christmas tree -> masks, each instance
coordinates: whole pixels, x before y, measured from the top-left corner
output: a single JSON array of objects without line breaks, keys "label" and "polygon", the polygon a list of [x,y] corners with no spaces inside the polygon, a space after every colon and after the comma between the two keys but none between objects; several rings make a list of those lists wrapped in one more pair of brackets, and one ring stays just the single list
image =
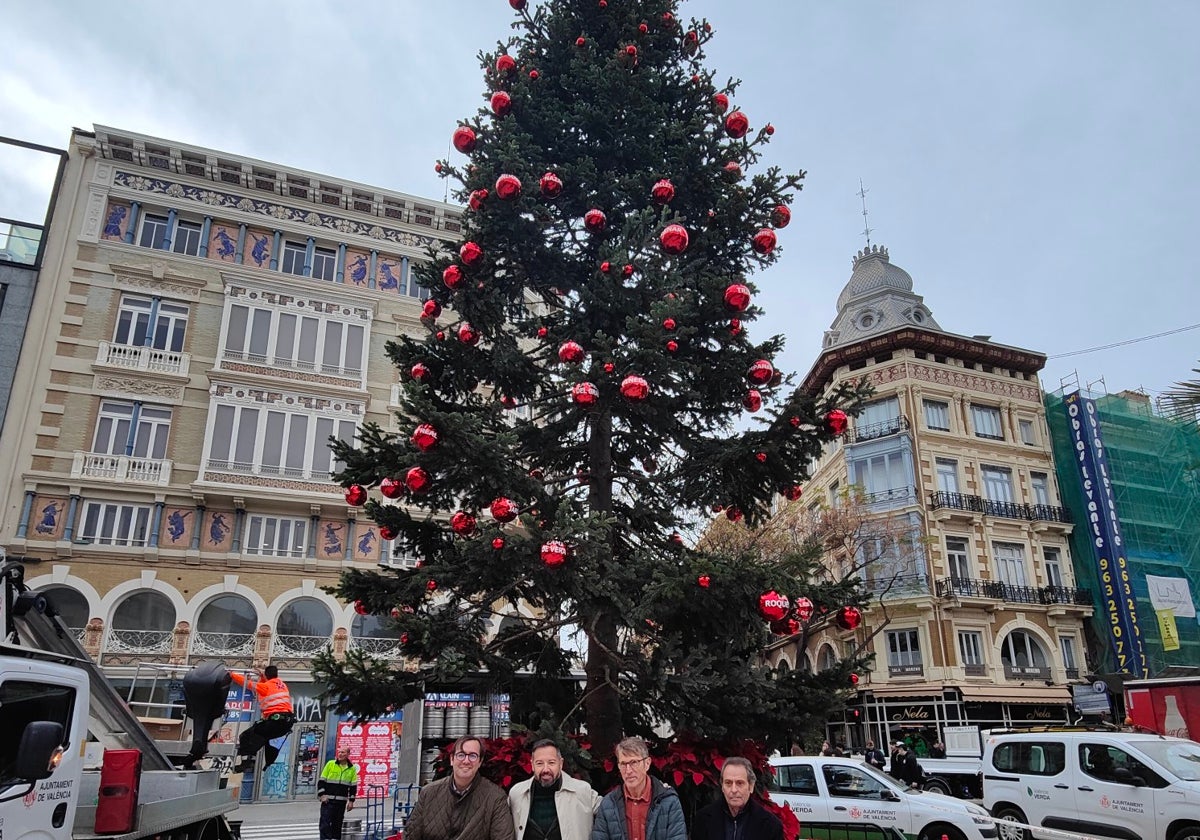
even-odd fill
[{"label": "christmas tree", "polygon": [[435,254],[413,273],[431,295],[424,308],[425,337],[401,337],[387,348],[404,379],[400,435],[367,425],[355,448],[334,444],[349,502],[360,506],[419,568],[347,572],[334,592],[363,611],[393,616],[409,666],[401,670],[353,651],[340,661],[326,655],[316,668],[341,710],[371,717],[420,695],[424,685],[486,679],[507,685],[519,670],[549,679],[570,672],[573,656],[560,645],[560,630],[575,629],[587,639],[580,696],[555,697],[562,726],[585,725],[594,748],[606,755],[621,736],[666,720],[677,732],[724,739],[775,737],[830,705],[846,690],[851,663],[820,675],[781,673],[762,658],[770,618],[785,633],[799,593],[829,609],[854,602],[853,587],[813,583],[811,552],[768,557],[755,552],[689,548],[681,535],[719,511],[730,521],[762,522],[781,499],[798,497],[808,463],[842,430],[864,395],[849,387],[821,401],[794,389],[773,363],[783,338],[751,339],[758,308],[750,275],[778,259],[777,232],[791,220],[788,207],[804,175],[755,170],[773,128],[736,107],[737,81],[718,82],[703,60],[712,29],[706,21],[682,21],[674,0],[554,0],[534,9],[514,0],[516,35],[481,56],[488,104],[452,132],[458,155],[437,165],[467,207],[459,252]]}]

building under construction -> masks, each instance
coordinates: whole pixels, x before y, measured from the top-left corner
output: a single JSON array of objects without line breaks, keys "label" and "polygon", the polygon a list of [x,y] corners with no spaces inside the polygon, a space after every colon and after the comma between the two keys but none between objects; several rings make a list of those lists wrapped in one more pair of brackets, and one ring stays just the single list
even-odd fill
[{"label": "building under construction", "polygon": [[1094,592],[1095,604],[1088,664],[1094,673],[1123,673],[1139,676],[1158,676],[1171,669],[1200,665],[1200,638],[1195,599],[1200,590],[1200,432],[1195,417],[1158,411],[1146,394],[1127,391],[1112,395],[1075,390],[1046,396],[1045,400],[1062,500],[1077,514],[1071,541],[1077,581]]}]

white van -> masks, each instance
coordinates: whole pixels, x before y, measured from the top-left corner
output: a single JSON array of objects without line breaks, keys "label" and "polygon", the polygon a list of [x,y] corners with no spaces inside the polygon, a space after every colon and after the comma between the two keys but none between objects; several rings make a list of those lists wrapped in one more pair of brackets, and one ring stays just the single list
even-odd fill
[{"label": "white van", "polygon": [[1051,835],[1003,825],[1005,820],[1049,829],[1124,840],[1200,840],[1200,744],[1193,741],[1141,733],[1063,728],[990,733],[985,743],[983,775],[983,803],[999,821],[1000,840],[1024,840]]},{"label": "white van", "polygon": [[979,806],[939,794],[906,789],[890,778],[859,760],[816,756],[775,758],[770,761],[775,778],[767,780],[772,799],[788,805],[801,823],[800,838],[869,838],[873,840],[943,840],[982,840],[998,836],[993,820]]}]

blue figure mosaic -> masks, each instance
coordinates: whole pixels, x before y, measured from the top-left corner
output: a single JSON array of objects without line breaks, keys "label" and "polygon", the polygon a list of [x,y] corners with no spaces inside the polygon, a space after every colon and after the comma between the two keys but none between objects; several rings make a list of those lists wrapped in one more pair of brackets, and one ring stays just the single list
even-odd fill
[{"label": "blue figure mosaic", "polygon": [[62,510],[62,502],[58,501],[52,501],[41,509],[41,518],[39,522],[35,527],[35,532],[41,534],[47,535],[54,534],[57,528],[57,520]]},{"label": "blue figure mosaic", "polygon": [[380,273],[383,275],[383,279],[379,284],[380,290],[395,290],[399,288],[399,278],[393,271],[397,264],[384,261],[379,264]]},{"label": "blue figure mosaic", "polygon": [[359,254],[350,264],[352,282],[360,285],[365,282],[367,271],[367,266],[365,257]]},{"label": "blue figure mosaic", "polygon": [[324,526],[324,540],[323,551],[326,556],[336,556],[341,554],[344,550],[342,538],[339,532],[343,530],[345,526],[328,523]]},{"label": "blue figure mosaic", "polygon": [[128,211],[126,207],[122,206],[113,206],[104,226],[103,235],[106,237],[119,237],[123,236],[122,225],[126,216]]},{"label": "blue figure mosaic", "polygon": [[254,242],[251,252],[251,257],[257,266],[262,267],[269,257],[267,236],[258,237],[252,233],[250,235]]},{"label": "blue figure mosaic", "polygon": [[187,511],[176,510],[171,512],[167,519],[167,533],[169,538],[172,543],[178,542],[184,535],[186,528],[186,520],[191,512]]},{"label": "blue figure mosaic", "polygon": [[213,514],[209,529],[209,543],[212,545],[218,545],[222,544],[229,533],[231,529],[223,512]]},{"label": "blue figure mosaic", "polygon": [[365,556],[370,554],[376,537],[374,529],[370,529],[358,540],[357,547],[358,554]]},{"label": "blue figure mosaic", "polygon": [[216,229],[215,235],[218,245],[217,256],[222,259],[227,259],[236,255],[236,243],[223,226]]}]

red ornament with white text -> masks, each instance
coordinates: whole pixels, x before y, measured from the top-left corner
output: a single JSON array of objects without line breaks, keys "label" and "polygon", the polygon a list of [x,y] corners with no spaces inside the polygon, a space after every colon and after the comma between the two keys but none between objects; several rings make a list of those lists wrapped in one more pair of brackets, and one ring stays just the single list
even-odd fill
[{"label": "red ornament with white text", "polygon": [[490,511],[493,517],[498,521],[504,523],[512,521],[518,514],[518,505],[513,500],[503,497],[498,497],[491,502]]},{"label": "red ornament with white text", "polygon": [[755,252],[764,255],[770,254],[776,246],[777,242],[777,237],[774,231],[769,228],[762,228],[756,233],[752,239],[752,246]]},{"label": "red ornament with white text", "polygon": [[839,409],[833,409],[826,415],[826,423],[829,429],[836,435],[840,436],[845,432],[848,426],[848,418],[845,412]]},{"label": "red ornament with white text", "polygon": [[850,606],[844,606],[839,611],[836,618],[836,622],[838,626],[845,630],[853,630],[857,628],[861,622],[862,617],[860,612],[856,607]]},{"label": "red ornament with white text", "polygon": [[552,540],[542,544],[540,551],[540,559],[547,566],[552,568],[560,566],[564,564],[567,558],[568,550],[566,545],[562,541]]},{"label": "red ornament with white text", "polygon": [[474,532],[476,527],[476,519],[473,515],[461,510],[453,514],[450,519],[451,529],[457,534],[464,536],[468,535]]},{"label": "red ornament with white text", "polygon": [[758,609],[761,616],[768,621],[777,621],[786,617],[790,610],[791,605],[788,597],[773,590],[760,594]]},{"label": "red ornament with white text", "polygon": [[471,128],[467,126],[460,126],[453,131],[452,142],[456,150],[464,154],[468,154],[472,152],[476,146],[477,138],[475,131]]},{"label": "red ornament with white text", "polygon": [[599,392],[597,387],[593,383],[587,382],[581,382],[573,386],[571,393],[572,398],[575,403],[582,406],[590,406],[595,404],[599,397]]},{"label": "red ornament with white text", "polygon": [[539,181],[539,188],[541,193],[544,198],[551,199],[557,198],[561,193],[563,188],[563,184],[560,177],[556,174],[552,172],[546,172],[541,177]]},{"label": "red ornament with white text", "polygon": [[604,231],[607,222],[605,214],[596,207],[587,211],[584,216],[584,224],[586,229],[592,233],[600,233]]},{"label": "red ornament with white text", "polygon": [[362,506],[367,500],[369,494],[366,488],[358,484],[352,484],[345,490],[344,495],[346,502],[352,506]]},{"label": "red ornament with white text", "polygon": [[660,233],[660,244],[666,253],[672,255],[679,255],[685,252],[689,243],[689,234],[684,226],[677,224],[670,224]]},{"label": "red ornament with white text", "polygon": [[669,179],[661,179],[654,184],[651,192],[652,198],[656,204],[664,205],[670,202],[674,198],[675,192],[675,188]]},{"label": "red ornament with white text", "polygon": [[429,487],[431,480],[429,473],[420,466],[413,466],[407,472],[405,478],[405,484],[409,491],[415,494],[423,493]]},{"label": "red ornament with white text", "polygon": [[746,376],[747,380],[756,385],[764,385],[768,383],[774,374],[774,368],[768,360],[761,359],[755,361],[748,370]]},{"label": "red ornament with white text", "polygon": [[751,294],[749,288],[743,284],[731,284],[726,289],[723,297],[726,308],[733,311],[740,312],[744,311],[749,307],[751,300]]},{"label": "red ornament with white text", "polygon": [[509,174],[503,174],[498,177],[495,186],[496,194],[503,200],[513,200],[519,197],[522,189],[522,185],[520,179],[513,175]]},{"label": "red ornament with white text", "polygon": [[381,480],[380,485],[380,491],[383,496],[389,499],[395,499],[402,495],[404,491],[404,484],[396,479],[389,476]]},{"label": "red ornament with white text", "polygon": [[795,612],[800,621],[807,622],[812,617],[814,610],[814,605],[812,601],[806,597],[800,597],[795,600]]},{"label": "red ornament with white text", "polygon": [[568,340],[561,345],[558,351],[558,356],[561,361],[568,363],[576,364],[582,362],[585,356],[585,350],[576,342]]},{"label": "red ornament with white text", "polygon": [[439,434],[436,428],[430,424],[420,424],[415,428],[411,438],[412,443],[416,446],[419,451],[426,452],[436,446],[439,440]]},{"label": "red ornament with white text", "polygon": [[640,376],[636,375],[630,375],[623,379],[620,386],[620,393],[627,399],[631,401],[642,401],[649,395],[649,386],[646,380]]}]

